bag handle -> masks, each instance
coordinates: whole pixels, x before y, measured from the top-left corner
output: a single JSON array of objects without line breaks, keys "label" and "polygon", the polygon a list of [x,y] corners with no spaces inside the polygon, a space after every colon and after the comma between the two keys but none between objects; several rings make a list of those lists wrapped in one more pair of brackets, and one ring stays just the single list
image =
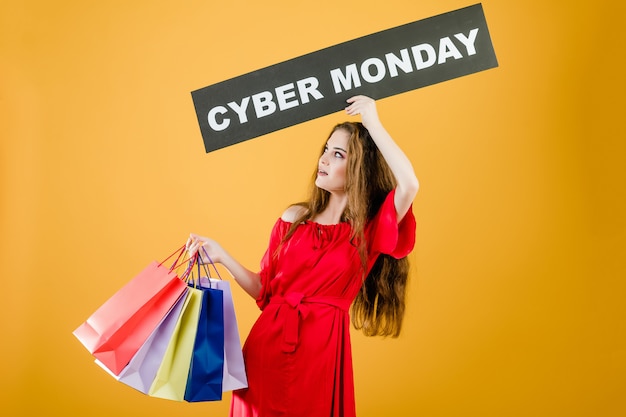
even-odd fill
[{"label": "bag handle", "polygon": [[[202,262],[202,256],[198,251],[194,256],[194,261],[197,267],[197,282],[199,285],[202,274],[201,268],[203,268],[207,278],[208,282],[209,288],[212,288],[211,278],[211,274],[209,269],[206,263]],[[203,246],[201,246],[201,249],[216,273],[219,280],[223,280],[215,264],[212,260]],[[194,278],[194,288],[196,285],[196,281]]]},{"label": "bag handle", "polygon": [[[162,261],[159,265],[162,265],[175,255],[178,254],[170,269],[172,271],[187,263],[185,270],[179,277],[182,280],[188,282],[190,277],[193,279],[195,287],[195,280],[192,273],[194,265],[197,265],[198,275],[198,283],[201,275],[201,266],[205,272],[210,284],[211,274],[207,265],[202,262],[202,257],[198,251],[193,255],[187,258],[184,258],[181,262],[181,258],[187,250],[186,243]],[[216,274],[219,280],[223,280],[215,264],[204,247],[201,246],[200,250],[202,250]]]},{"label": "bag handle", "polygon": [[197,259],[196,255],[186,258],[182,255],[188,251],[186,244],[179,249],[163,261],[161,265],[178,253],[176,259],[170,268],[170,271],[174,271],[182,266],[186,263],[188,263],[183,273],[179,275],[179,278],[184,281],[187,282],[191,271]]},{"label": "bag handle", "polygon": [[[201,246],[201,248],[204,253],[204,254],[213,268],[216,273],[219,280],[222,280],[222,278],[219,272],[219,271],[204,247],[205,246]],[[207,264],[202,263],[208,278],[212,277],[211,276],[206,265]],[[200,261],[199,264],[201,263]]]},{"label": "bag handle", "polygon": [[182,255],[185,251],[186,245],[183,245],[183,246],[179,248],[158,264],[162,265],[175,255],[178,253],[178,255],[176,259],[170,268],[171,272],[176,266]]},{"label": "bag handle", "polygon": [[[187,266],[184,272],[180,276],[181,279],[187,282],[189,282],[189,277],[193,278],[192,271],[193,273],[193,267],[197,261],[198,257],[197,251],[195,254],[191,256],[186,260],[187,264]],[[183,262],[179,265],[179,266],[183,264]]]}]

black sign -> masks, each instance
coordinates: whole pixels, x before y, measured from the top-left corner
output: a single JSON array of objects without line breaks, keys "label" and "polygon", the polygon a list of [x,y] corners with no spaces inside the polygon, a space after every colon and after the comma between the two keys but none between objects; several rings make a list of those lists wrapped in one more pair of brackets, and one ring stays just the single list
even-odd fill
[{"label": "black sign", "polygon": [[466,75],[498,66],[481,4],[468,7],[369,35],[277,64],[191,92],[206,151],[212,151],[338,111],[346,107],[346,100],[352,96],[361,94],[379,99]]}]

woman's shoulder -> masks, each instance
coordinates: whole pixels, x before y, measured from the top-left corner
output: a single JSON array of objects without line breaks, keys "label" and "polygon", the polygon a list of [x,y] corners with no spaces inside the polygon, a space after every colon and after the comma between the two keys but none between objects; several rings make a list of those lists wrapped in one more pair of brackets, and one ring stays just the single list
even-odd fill
[{"label": "woman's shoulder", "polygon": [[291,223],[295,222],[306,211],[306,207],[300,204],[295,204],[290,206],[283,212],[281,216],[281,220]]}]

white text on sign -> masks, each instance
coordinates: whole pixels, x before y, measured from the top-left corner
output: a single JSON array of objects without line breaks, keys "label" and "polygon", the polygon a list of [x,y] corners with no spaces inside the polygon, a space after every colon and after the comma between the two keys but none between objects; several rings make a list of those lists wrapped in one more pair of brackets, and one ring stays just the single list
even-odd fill
[{"label": "white text on sign", "polygon": [[[479,29],[475,28],[469,31],[467,35],[460,33],[440,38],[438,45],[423,43],[399,50],[399,54],[392,52],[387,53],[382,57],[369,57],[359,64],[355,63],[348,64],[344,69],[338,68],[332,69],[329,74],[333,93],[338,94],[362,86],[362,81],[372,84],[380,82],[388,76],[392,78],[429,68],[435,65],[444,65],[450,59],[458,60],[476,54],[475,44]],[[207,116],[209,128],[217,132],[230,128],[232,122],[237,122],[241,125],[249,121],[251,109],[255,118],[259,119],[273,114],[278,111],[283,111],[307,104],[314,100],[318,101],[326,98],[322,92],[330,89],[321,88],[319,79],[315,77],[309,77],[276,87],[272,91],[267,90],[220,105],[215,106],[210,109]]]}]

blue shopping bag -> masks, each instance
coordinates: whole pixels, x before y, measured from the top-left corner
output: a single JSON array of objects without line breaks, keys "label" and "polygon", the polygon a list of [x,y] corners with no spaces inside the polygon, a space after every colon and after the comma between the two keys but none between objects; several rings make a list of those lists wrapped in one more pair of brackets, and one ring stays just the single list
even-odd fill
[{"label": "blue shopping bag", "polygon": [[222,390],[224,366],[224,324],[223,291],[209,286],[197,286],[202,292],[202,299],[196,334],[184,398],[187,402],[214,401],[222,399]]}]

